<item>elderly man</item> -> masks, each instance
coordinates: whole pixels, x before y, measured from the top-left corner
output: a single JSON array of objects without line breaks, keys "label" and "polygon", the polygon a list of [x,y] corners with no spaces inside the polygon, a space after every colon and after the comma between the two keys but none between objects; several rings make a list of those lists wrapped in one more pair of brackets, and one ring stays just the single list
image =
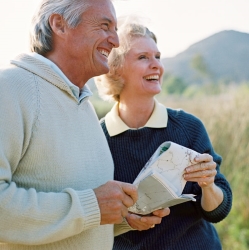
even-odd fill
[{"label": "elderly man", "polygon": [[91,93],[85,83],[91,78],[108,72],[107,58],[111,50],[119,45],[116,29],[116,18],[114,8],[110,0],[43,0],[33,19],[31,34],[31,49],[33,53],[20,55],[13,60],[7,68],[0,70],[0,240],[0,249],[16,249],[20,250],[37,249],[95,249],[111,249],[113,242],[113,224],[121,223],[123,219],[127,214],[127,207],[133,205],[137,198],[136,188],[131,184],[112,181],[113,177],[113,161],[105,138],[100,126],[94,109],[88,99]]}]

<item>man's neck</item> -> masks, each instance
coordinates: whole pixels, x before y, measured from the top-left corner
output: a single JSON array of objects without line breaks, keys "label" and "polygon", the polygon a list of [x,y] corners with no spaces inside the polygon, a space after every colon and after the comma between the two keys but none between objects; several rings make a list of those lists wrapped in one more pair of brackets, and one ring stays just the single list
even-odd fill
[{"label": "man's neck", "polygon": [[83,74],[84,70],[84,69],[79,63],[75,62],[72,60],[69,62],[62,57],[64,56],[59,56],[54,53],[52,53],[50,52],[43,56],[50,60],[57,65],[60,69],[71,82],[75,85],[82,89],[86,83],[90,78]]}]

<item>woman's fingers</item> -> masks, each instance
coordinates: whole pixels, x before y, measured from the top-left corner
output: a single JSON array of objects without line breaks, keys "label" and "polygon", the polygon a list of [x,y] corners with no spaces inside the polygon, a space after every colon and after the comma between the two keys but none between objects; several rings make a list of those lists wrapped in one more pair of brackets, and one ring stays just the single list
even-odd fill
[{"label": "woman's fingers", "polygon": [[185,173],[184,176],[185,180],[187,177],[187,179],[191,178],[191,179],[195,178],[206,177],[211,177],[215,176],[217,172],[216,169],[204,169],[206,170],[201,170],[193,172]]},{"label": "woman's fingers", "polygon": [[128,222],[131,227],[140,231],[145,230],[147,230],[155,227],[155,225],[160,224],[162,220],[162,218],[169,215],[170,213],[170,209],[168,208],[164,208],[166,209],[162,209],[154,211],[152,214],[143,216],[135,214],[129,213],[128,214],[126,217],[127,222]]},{"label": "woman's fingers", "polygon": [[153,215],[157,216],[162,218],[169,215],[170,213],[170,209],[169,208],[165,208],[163,209],[155,210],[153,213]]},{"label": "woman's fingers", "polygon": [[201,186],[206,186],[214,182],[214,178],[217,173],[216,168],[216,164],[213,160],[213,156],[206,154],[201,154],[194,160],[199,163],[190,166],[185,169],[184,179],[187,181],[197,182]]}]

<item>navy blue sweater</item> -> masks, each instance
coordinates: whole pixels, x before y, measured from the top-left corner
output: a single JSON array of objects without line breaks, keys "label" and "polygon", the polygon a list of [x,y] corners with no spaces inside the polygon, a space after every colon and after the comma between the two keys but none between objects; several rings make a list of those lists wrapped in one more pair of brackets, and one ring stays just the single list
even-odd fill
[{"label": "navy blue sweater", "polygon": [[167,109],[168,113],[168,123],[166,128],[143,128],[136,130],[129,130],[110,138],[103,118],[101,121],[101,125],[106,136],[113,157],[115,168],[114,179],[121,181],[132,183],[142,168],[152,155],[159,145],[166,141],[171,141],[201,153],[207,153],[212,155],[214,160],[217,164],[217,174],[215,178],[215,184],[221,188],[224,194],[224,199],[220,206],[213,211],[209,212],[204,211],[201,206],[201,189],[197,183],[191,182],[186,183],[183,193],[196,194],[196,202],[191,201],[174,206],[170,208],[170,215],[163,218],[161,224],[155,226],[155,228],[143,231],[131,231],[114,238],[114,249],[121,250],[154,250],[184,250],[216,250],[221,249],[221,244],[216,231],[212,223],[217,223],[226,217],[231,209],[232,201],[232,193],[229,184],[220,172],[221,157],[215,153],[205,128],[200,120],[194,116],[181,110],[177,110]]}]

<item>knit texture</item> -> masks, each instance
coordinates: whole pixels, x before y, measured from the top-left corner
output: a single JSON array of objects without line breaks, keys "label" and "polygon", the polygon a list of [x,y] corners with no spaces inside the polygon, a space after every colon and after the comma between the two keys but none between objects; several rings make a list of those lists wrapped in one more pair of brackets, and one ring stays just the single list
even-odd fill
[{"label": "knit texture", "polygon": [[163,218],[161,224],[152,229],[144,231],[132,231],[115,237],[114,242],[114,249],[121,250],[150,250],[154,249],[159,250],[191,250],[195,249],[208,250],[217,250],[222,248],[216,230],[212,224],[220,221],[226,217],[231,209],[232,201],[232,193],[229,184],[220,172],[221,157],[215,153],[211,144],[205,128],[200,120],[194,116],[181,110],[177,110],[167,109],[168,113],[168,124],[166,128],[149,128],[145,127],[137,130],[129,130],[118,135],[110,137],[107,130],[104,119],[100,122],[107,139],[113,157],[115,169],[114,174],[114,179],[127,182],[132,183],[143,167],[152,155],[159,145],[166,141],[171,141],[201,153],[207,153],[212,155],[217,165],[217,174],[215,178],[215,184],[221,188],[224,194],[224,199],[220,206],[213,211],[209,212],[204,211],[201,206],[201,189],[197,183],[191,182],[186,183],[183,193],[196,195],[197,202],[188,202],[177,205],[170,208],[170,215]]},{"label": "knit texture", "polygon": [[87,98],[80,102],[76,99],[68,85],[47,65],[31,56],[23,54],[18,57],[6,68],[0,70],[0,199],[0,243],[0,249],[26,250],[31,249],[67,250],[84,249],[111,249],[113,244],[113,225],[100,226],[100,213],[98,203],[93,189],[113,179],[114,166],[108,145],[92,105]]}]

